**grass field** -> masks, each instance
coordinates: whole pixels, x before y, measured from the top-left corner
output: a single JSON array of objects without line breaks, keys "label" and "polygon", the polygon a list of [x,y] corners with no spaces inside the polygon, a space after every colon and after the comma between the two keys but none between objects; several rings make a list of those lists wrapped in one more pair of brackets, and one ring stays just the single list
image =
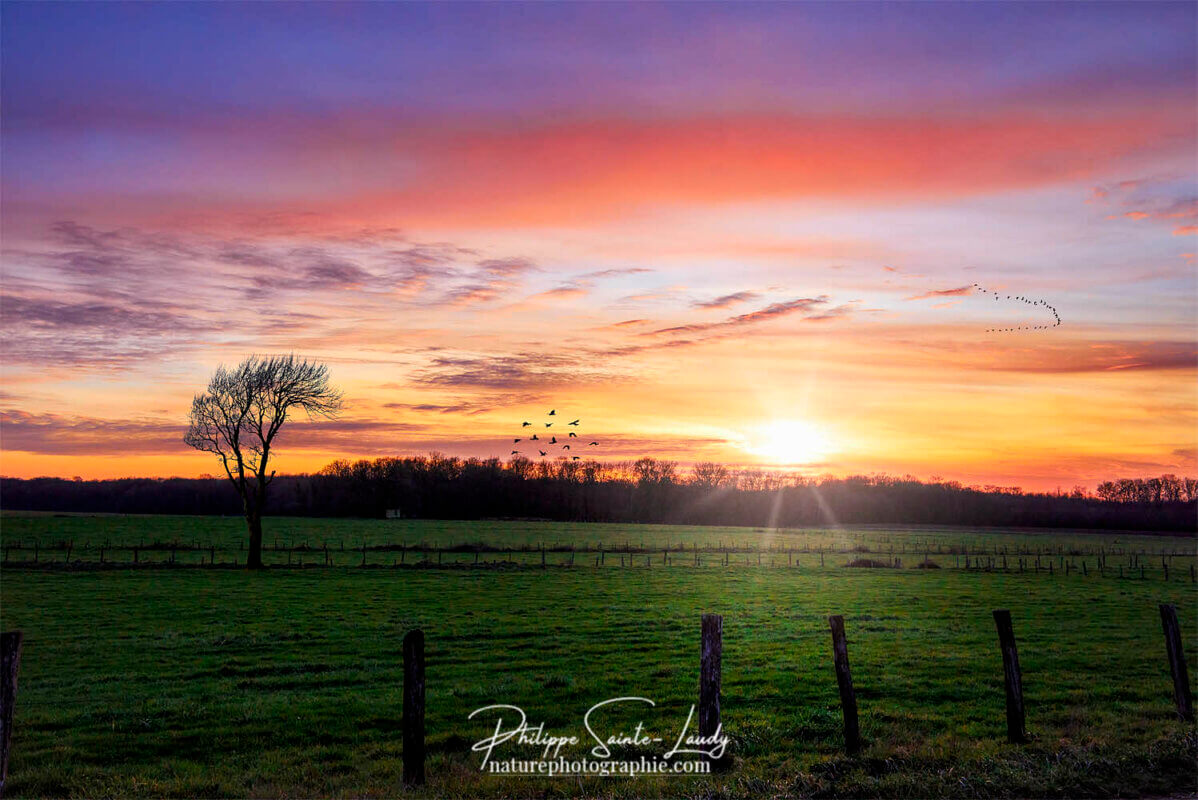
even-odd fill
[{"label": "grass field", "polygon": [[[1177,557],[1168,583],[1154,554],[1146,579],[1036,573],[956,570],[951,549],[1050,549],[1094,560],[1093,552],[1193,552],[1194,539],[1004,531],[867,529],[794,531],[597,525],[268,519],[267,540],[332,548],[334,567],[249,573],[229,568],[67,569],[55,544],[72,540],[78,549],[175,541],[236,551],[243,529],[234,518],[4,516],[3,540],[47,548],[37,566],[8,565],[0,574],[1,627],[26,631],[8,796],[393,796],[401,793],[401,638],[416,626],[427,636],[429,784],[414,796],[958,796],[962,797],[1159,795],[1198,790],[1198,733],[1175,718],[1157,603],[1178,605],[1192,677],[1198,669],[1197,587],[1188,576],[1190,557]],[[731,770],[704,777],[590,778],[503,778],[481,774],[471,744],[491,731],[468,713],[491,703],[513,703],[557,733],[583,733],[582,716],[592,704],[615,696],[650,696],[659,706],[631,717],[671,738],[697,695],[699,615],[705,611],[724,614],[723,720],[736,754]],[[562,543],[610,547],[643,541],[646,549],[688,543],[808,547],[793,561],[687,564],[625,568],[538,569],[539,554],[519,554],[529,568],[472,569],[463,553],[459,568],[361,569],[353,547],[400,542],[438,547],[474,541],[500,547]],[[1011,608],[1023,669],[1031,744],[1006,745],[1001,662],[991,610]],[[866,748],[857,759],[842,755],[840,716],[826,617],[844,614]],[[943,569],[845,569],[852,550],[888,551],[929,552]],[[395,554],[372,552],[378,564],[391,563]]]}]

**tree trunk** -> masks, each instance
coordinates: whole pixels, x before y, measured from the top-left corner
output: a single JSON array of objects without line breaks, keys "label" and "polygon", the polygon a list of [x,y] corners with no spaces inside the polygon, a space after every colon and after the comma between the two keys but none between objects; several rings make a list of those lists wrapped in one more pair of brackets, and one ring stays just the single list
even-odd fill
[{"label": "tree trunk", "polygon": [[261,515],[257,508],[246,512],[246,518],[249,535],[249,544],[247,558],[247,569],[262,569],[263,565],[261,553],[262,545],[262,526]]}]

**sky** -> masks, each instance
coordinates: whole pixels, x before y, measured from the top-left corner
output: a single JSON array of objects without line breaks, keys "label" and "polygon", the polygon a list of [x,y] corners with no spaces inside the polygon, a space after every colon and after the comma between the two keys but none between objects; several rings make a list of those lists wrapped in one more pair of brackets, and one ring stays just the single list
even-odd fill
[{"label": "sky", "polygon": [[324,361],[348,400],[340,420],[290,422],[276,453],[280,472],[313,471],[332,460],[437,452],[507,459],[526,422],[579,419],[587,456],[616,461],[648,456],[837,475],[883,473],[1050,490],[1125,476],[1198,473],[1198,45],[1195,3],[750,4],[47,3],[5,2],[0,8],[0,296],[0,473],[11,476],[192,476],[220,471],[214,458],[182,444],[190,402],[216,368],[255,353],[294,352]]}]

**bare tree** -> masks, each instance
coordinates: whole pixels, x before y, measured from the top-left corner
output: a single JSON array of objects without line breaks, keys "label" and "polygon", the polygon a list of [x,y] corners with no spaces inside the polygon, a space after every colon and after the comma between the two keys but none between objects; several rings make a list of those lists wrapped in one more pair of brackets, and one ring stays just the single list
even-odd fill
[{"label": "bare tree", "polygon": [[249,533],[248,568],[261,568],[262,517],[267,491],[275,473],[267,471],[272,445],[292,409],[303,409],[309,417],[335,418],[342,406],[342,393],[328,384],[328,366],[292,355],[267,357],[251,356],[232,369],[218,367],[205,393],[195,396],[190,414],[190,425],[184,440],[190,447],[218,455],[228,478],[240,494]]},{"label": "bare tree", "polygon": [[713,462],[698,462],[693,465],[692,476],[692,484],[705,489],[711,489],[724,488],[729,482],[729,470],[725,465]]}]

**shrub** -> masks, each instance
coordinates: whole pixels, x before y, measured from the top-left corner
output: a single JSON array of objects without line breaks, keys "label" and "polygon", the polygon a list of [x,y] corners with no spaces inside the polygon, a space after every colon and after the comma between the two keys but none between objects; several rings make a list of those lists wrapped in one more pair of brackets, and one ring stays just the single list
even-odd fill
[{"label": "shrub", "polygon": [[891,568],[891,564],[878,560],[866,558],[857,558],[845,565],[848,567],[863,568]]}]

